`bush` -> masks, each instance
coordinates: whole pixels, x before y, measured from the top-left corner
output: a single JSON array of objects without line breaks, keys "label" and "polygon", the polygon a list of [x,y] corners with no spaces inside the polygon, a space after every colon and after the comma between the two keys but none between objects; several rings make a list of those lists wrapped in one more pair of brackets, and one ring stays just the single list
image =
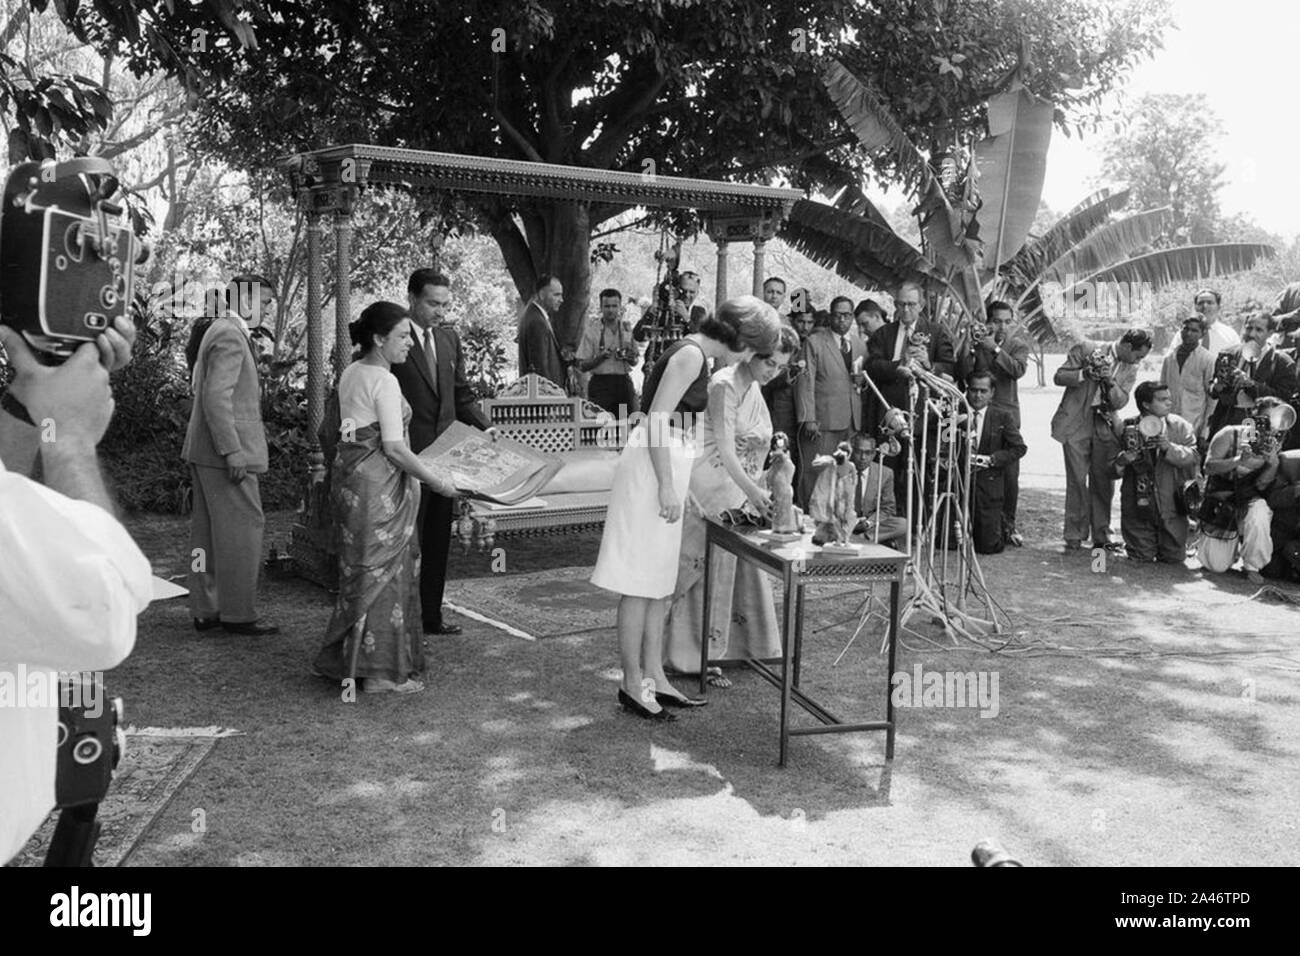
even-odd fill
[{"label": "bush", "polygon": [[[138,322],[138,335],[131,364],[114,375],[113,388],[116,405],[113,420],[100,447],[101,461],[120,506],[128,512],[188,513],[192,504],[188,464],[180,458],[192,405],[184,348],[191,324],[186,320],[154,315]],[[259,477],[261,500],[266,511],[296,507],[301,497],[308,464],[309,445],[306,436],[303,360],[273,363],[263,355],[259,370],[263,385],[263,415],[268,445],[269,472]]]}]

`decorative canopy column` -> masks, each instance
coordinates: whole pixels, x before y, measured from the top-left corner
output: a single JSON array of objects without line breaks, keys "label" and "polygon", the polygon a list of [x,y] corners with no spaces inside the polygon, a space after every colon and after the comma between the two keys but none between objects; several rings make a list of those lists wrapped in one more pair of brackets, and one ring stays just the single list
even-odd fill
[{"label": "decorative canopy column", "polygon": [[752,283],[753,295],[761,297],[764,265],[765,244],[774,235],[783,217],[782,212],[776,208],[758,211],[751,215],[719,216],[710,219],[707,229],[709,236],[719,246],[719,305],[725,298],[725,250],[730,241],[750,241],[754,243],[755,254]]}]

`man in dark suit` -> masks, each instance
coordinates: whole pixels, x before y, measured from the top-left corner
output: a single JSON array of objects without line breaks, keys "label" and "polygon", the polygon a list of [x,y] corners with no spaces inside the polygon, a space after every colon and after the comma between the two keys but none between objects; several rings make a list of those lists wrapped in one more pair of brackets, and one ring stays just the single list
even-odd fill
[{"label": "man in dark suit", "polygon": [[[1009,414],[1018,429],[1021,425],[1017,383],[1028,369],[1029,345],[1025,340],[1009,333],[1015,314],[1012,305],[995,299],[985,305],[986,321],[983,336],[977,339],[965,338],[957,349],[957,379],[967,384],[974,373],[985,372],[992,376],[993,388],[991,406]],[[1016,457],[1004,467],[1003,523],[1005,541],[1018,547],[1023,545],[1023,539],[1016,529],[1016,516],[1018,503],[1019,461]]]},{"label": "man in dark suit", "polygon": [[805,368],[793,383],[796,417],[800,426],[800,459],[804,465],[800,477],[800,503],[806,507],[817,477],[811,461],[818,455],[832,453],[841,442],[848,442],[853,434],[860,430],[862,406],[858,390],[864,353],[849,333],[853,323],[853,302],[842,295],[831,302],[830,326],[815,329],[804,343],[801,355]]},{"label": "man in dark suit", "polygon": [[[942,327],[921,316],[921,289],[916,283],[904,282],[895,294],[895,321],[879,327],[868,340],[866,371],[889,406],[908,411],[909,386],[914,376],[909,363],[916,361],[936,374],[952,378],[956,366],[952,342]],[[902,507],[906,501],[907,459],[910,452],[908,435],[899,435],[902,450],[888,462],[895,473],[896,497]],[[864,392],[864,420],[866,429],[876,435],[887,411],[872,390]],[[923,350],[912,339],[928,335],[928,345]]]},{"label": "man in dark suit", "polygon": [[1270,316],[1260,313],[1248,317],[1243,325],[1242,344],[1225,349],[1217,359],[1231,369],[1231,375],[1227,379],[1218,374],[1220,366],[1216,364],[1216,372],[1209,394],[1218,401],[1209,421],[1208,434],[1214,437],[1224,426],[1241,424],[1249,414],[1257,397],[1274,396],[1289,404],[1296,390],[1296,367],[1292,358],[1268,344],[1274,321]]},{"label": "man in dark suit", "polygon": [[557,313],[563,301],[563,289],[559,278],[543,274],[538,280],[536,293],[526,306],[520,320],[518,334],[519,356],[519,375],[536,374],[563,388],[567,386],[567,371],[562,349],[554,332],[551,317]]},{"label": "man in dark suit", "polygon": [[[391,366],[412,413],[409,429],[411,449],[420,454],[455,420],[495,433],[484,413],[477,407],[474,394],[466,379],[461,344],[455,329],[444,321],[451,299],[448,279],[431,269],[416,269],[408,283],[408,298],[413,326],[413,345],[406,362]],[[454,636],[463,629],[443,621],[442,605],[451,535],[452,501],[423,485],[418,525],[421,552],[420,591],[425,633]]]},{"label": "man in dark suit", "polygon": [[997,553],[1002,551],[1006,540],[1003,519],[1003,504],[1006,488],[1006,468],[1017,461],[1028,451],[1011,412],[991,404],[994,391],[994,378],[990,372],[973,372],[968,379],[967,397],[972,410],[966,434],[975,436],[969,447],[973,448],[971,503],[971,526],[976,552],[981,553]]},{"label": "man in dark suit", "polygon": [[272,287],[262,276],[235,276],[226,291],[223,314],[213,320],[196,351],[193,372],[193,403],[181,457],[190,464],[192,483],[191,546],[194,557],[188,583],[194,628],[203,632],[220,626],[229,633],[260,636],[278,633],[278,626],[258,621],[256,593],[262,554],[264,520],[257,476],[268,471],[268,453],[261,413],[260,381],[249,326],[257,326],[272,308]]}]

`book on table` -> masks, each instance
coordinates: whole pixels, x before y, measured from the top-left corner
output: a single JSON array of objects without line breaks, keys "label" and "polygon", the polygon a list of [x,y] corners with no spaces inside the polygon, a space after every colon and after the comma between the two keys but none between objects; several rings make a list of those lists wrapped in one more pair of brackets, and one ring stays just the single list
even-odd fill
[{"label": "book on table", "polygon": [[559,471],[563,463],[559,456],[540,451],[520,442],[501,436],[494,442],[487,433],[460,422],[453,422],[431,445],[419,452],[419,457],[434,470],[450,473],[453,485],[466,497],[507,505],[513,505],[528,501]]}]

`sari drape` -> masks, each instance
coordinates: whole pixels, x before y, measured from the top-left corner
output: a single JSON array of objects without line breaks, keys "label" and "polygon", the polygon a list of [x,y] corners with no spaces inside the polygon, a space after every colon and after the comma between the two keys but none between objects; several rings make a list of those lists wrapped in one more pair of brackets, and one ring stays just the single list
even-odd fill
[{"label": "sari drape", "polygon": [[339,569],[339,594],[322,646],[314,664],[317,671],[333,678],[383,678],[399,684],[422,673],[425,667],[418,582],[419,552],[416,524],[420,499],[420,482],[393,464],[383,452],[378,422],[358,429],[352,441],[339,442],[331,474]]}]

